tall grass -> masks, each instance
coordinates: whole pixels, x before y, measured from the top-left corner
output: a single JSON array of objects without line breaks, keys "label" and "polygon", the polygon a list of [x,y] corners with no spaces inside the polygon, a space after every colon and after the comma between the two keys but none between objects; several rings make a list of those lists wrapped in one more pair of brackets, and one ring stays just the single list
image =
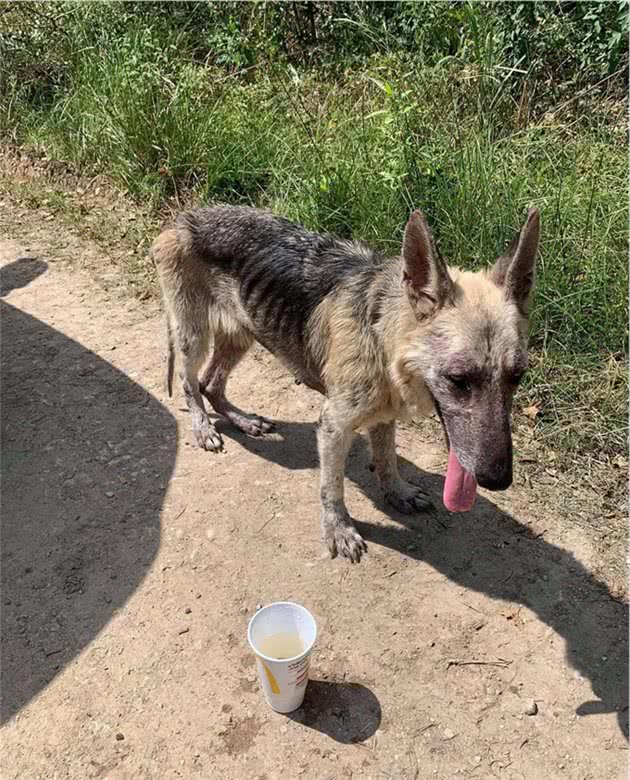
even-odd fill
[{"label": "tall grass", "polygon": [[494,36],[492,19],[467,6],[461,11],[472,32],[457,57],[423,66],[386,40],[358,65],[349,61],[340,71],[294,64],[278,56],[237,72],[199,54],[186,24],[168,32],[158,17],[102,28],[109,32],[94,40],[90,12],[83,7],[72,16],[83,49],[76,42],[49,95],[36,97],[6,77],[0,120],[4,135],[73,163],[79,171],[110,174],[125,190],[158,208],[165,198],[191,191],[199,202],[219,201],[267,206],[309,226],[363,239],[395,254],[406,218],[412,207],[421,206],[427,212],[442,253],[453,264],[473,269],[493,261],[517,229],[527,206],[537,205],[542,211],[543,237],[536,305],[532,323],[533,371],[523,399],[540,401],[546,408],[541,424],[555,443],[607,452],[625,447],[625,357],[627,324],[627,156],[623,104],[585,86],[557,105],[544,101],[544,90],[525,61],[516,82],[513,69],[503,65],[504,44]]}]

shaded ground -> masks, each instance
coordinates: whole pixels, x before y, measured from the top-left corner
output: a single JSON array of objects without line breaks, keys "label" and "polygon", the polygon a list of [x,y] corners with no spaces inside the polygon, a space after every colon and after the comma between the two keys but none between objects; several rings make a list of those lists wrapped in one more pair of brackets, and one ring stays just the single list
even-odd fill
[{"label": "shaded ground", "polygon": [[[162,322],[157,308],[103,289],[102,277],[115,274],[94,245],[4,203],[0,224],[2,272],[2,689],[7,778],[38,777],[415,778],[430,777],[619,778],[626,773],[628,611],[610,595],[620,587],[606,572],[619,570],[618,547],[607,548],[582,518],[599,510],[584,503],[574,512],[575,490],[523,478],[506,494],[483,495],[468,516],[451,516],[442,509],[411,519],[387,512],[376,490],[361,438],[354,445],[348,471],[348,504],[370,546],[368,558],[358,566],[326,559],[319,538],[315,433],[318,397],[301,387],[262,350],[254,352],[237,371],[231,386],[234,402],[280,421],[278,433],[263,440],[250,439],[221,424],[228,450],[218,457],[195,449],[181,395],[168,402],[162,395]],[[300,600],[318,617],[320,635],[305,707],[290,717],[273,714],[264,703],[244,633],[256,604],[282,598]],[[444,458],[441,439],[431,423],[400,431],[402,471],[440,500]],[[67,261],[98,269],[100,285]]]}]

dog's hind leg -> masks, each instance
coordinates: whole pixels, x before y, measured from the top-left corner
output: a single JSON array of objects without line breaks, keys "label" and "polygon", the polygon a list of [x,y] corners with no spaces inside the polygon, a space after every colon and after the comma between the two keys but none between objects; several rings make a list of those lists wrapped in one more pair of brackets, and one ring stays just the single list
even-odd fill
[{"label": "dog's hind leg", "polygon": [[373,465],[379,479],[386,501],[399,511],[408,514],[426,509],[431,506],[431,502],[426,494],[419,488],[401,479],[398,471],[395,447],[395,422],[377,424],[369,430],[370,447]]},{"label": "dog's hind leg", "polygon": [[213,423],[209,420],[199,388],[198,372],[207,354],[209,342],[209,329],[206,317],[196,321],[197,327],[194,332],[185,334],[178,332],[178,344],[181,355],[181,369],[180,373],[187,404],[191,414],[192,429],[197,442],[201,448],[212,451],[219,451],[222,447],[222,440]]},{"label": "dog's hind leg", "polygon": [[167,320],[168,355],[167,360],[167,381],[169,396],[176,353],[180,368],[179,373],[191,417],[193,433],[199,446],[207,450],[219,450],[222,446],[221,438],[208,417],[199,389],[198,372],[208,353],[210,334],[209,310],[210,300],[208,271],[206,266],[190,249],[190,237],[168,229],[158,237],[152,246],[152,256],[159,274]]},{"label": "dog's hind leg", "polygon": [[273,422],[261,416],[244,412],[232,404],[226,397],[225,391],[229,375],[244,356],[253,342],[253,338],[246,330],[241,330],[236,333],[228,334],[222,331],[216,331],[214,338],[214,348],[212,357],[200,380],[200,389],[217,413],[223,416],[237,428],[252,436],[258,436],[273,430]]}]

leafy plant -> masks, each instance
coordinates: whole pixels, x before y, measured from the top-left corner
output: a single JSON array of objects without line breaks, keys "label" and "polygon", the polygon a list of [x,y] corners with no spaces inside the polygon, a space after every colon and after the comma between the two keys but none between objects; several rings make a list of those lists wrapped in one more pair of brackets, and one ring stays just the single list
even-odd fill
[{"label": "leafy plant", "polygon": [[5,140],[35,147],[72,163],[79,172],[109,175],[121,188],[158,209],[168,198],[264,205],[315,228],[368,240],[387,253],[398,253],[403,226],[412,207],[423,206],[447,261],[471,269],[491,263],[517,229],[527,205],[539,205],[543,215],[543,246],[532,326],[533,372],[523,397],[542,392],[550,413],[541,424],[551,441],[610,452],[625,447],[627,300],[627,160],[625,106],[628,16],[626,2],[453,2],[349,3],[187,2],[69,3],[56,0],[45,4],[0,4],[0,133]]}]

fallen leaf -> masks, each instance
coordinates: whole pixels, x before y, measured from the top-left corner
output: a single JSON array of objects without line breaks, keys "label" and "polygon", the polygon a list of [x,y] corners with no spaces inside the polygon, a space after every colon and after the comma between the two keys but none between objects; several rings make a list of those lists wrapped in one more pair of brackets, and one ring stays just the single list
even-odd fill
[{"label": "fallen leaf", "polygon": [[528,417],[534,421],[538,416],[542,414],[543,408],[542,404],[540,402],[536,402],[522,411]]}]

